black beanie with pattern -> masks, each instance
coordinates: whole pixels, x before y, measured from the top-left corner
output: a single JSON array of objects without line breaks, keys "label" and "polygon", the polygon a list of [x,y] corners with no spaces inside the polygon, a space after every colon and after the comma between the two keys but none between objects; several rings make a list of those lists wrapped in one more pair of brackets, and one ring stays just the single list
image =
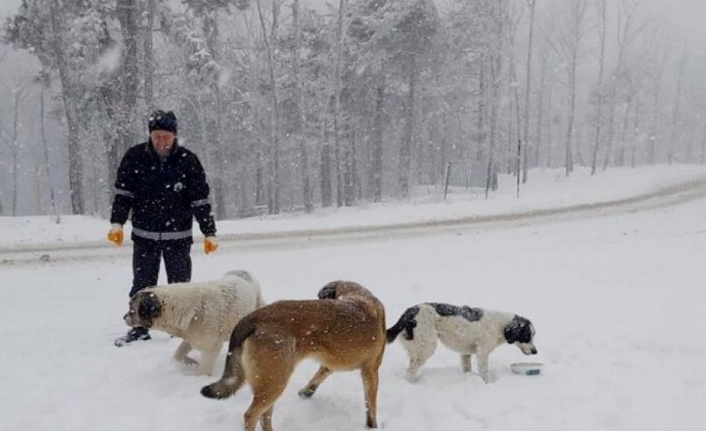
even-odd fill
[{"label": "black beanie with pattern", "polygon": [[157,110],[152,113],[149,118],[148,125],[149,132],[156,130],[162,130],[171,132],[177,135],[177,119],[175,115],[172,111],[167,111]]}]

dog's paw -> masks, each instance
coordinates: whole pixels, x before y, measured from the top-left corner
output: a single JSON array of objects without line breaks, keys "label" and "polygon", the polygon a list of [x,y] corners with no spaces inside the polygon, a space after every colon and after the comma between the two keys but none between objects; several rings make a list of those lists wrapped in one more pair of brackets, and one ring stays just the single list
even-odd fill
[{"label": "dog's paw", "polygon": [[405,374],[405,377],[408,382],[414,384],[418,382],[419,378],[418,374],[414,373],[409,373],[409,372]]},{"label": "dog's paw", "polygon": [[485,383],[487,384],[496,382],[497,381],[497,377],[493,374],[491,373],[487,373],[489,374],[481,374],[480,376],[484,382]]},{"label": "dog's paw", "polygon": [[199,365],[199,362],[187,356],[184,357],[179,360],[183,365],[191,367],[194,367]]},{"label": "dog's paw", "polygon": [[202,387],[201,392],[202,396],[213,399],[221,399],[225,397],[219,392],[217,388],[213,387],[216,385],[210,385]]},{"label": "dog's paw", "polygon": [[307,399],[313,396],[316,390],[315,388],[307,387],[298,391],[298,395],[302,398]]}]

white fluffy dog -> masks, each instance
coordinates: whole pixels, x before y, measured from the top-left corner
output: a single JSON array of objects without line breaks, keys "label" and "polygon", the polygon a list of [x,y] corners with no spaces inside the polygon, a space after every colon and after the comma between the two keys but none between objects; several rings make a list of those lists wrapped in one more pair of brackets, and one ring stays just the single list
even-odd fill
[{"label": "white fluffy dog", "polygon": [[232,271],[225,274],[221,279],[197,283],[177,283],[152,287],[139,292],[130,300],[129,311],[123,318],[128,326],[143,327],[160,330],[183,339],[173,357],[178,361],[191,366],[199,363],[186,355],[194,348],[202,352],[200,367],[200,373],[211,375],[216,360],[224,342],[230,339],[231,332],[241,318],[264,305],[260,290],[259,282],[247,271]]},{"label": "white fluffy dog", "polygon": [[526,318],[510,313],[436,303],[422,303],[407,309],[396,324],[387,330],[387,342],[391,343],[404,331],[400,341],[408,353],[410,360],[406,378],[412,382],[416,381],[419,368],[433,355],[438,339],[448,348],[461,354],[462,371],[471,372],[471,356],[475,353],[480,375],[484,382],[489,383],[488,362],[489,354],[498,346],[505,343],[514,344],[526,355],[536,354],[537,350],[533,342],[535,331],[533,324]]}]

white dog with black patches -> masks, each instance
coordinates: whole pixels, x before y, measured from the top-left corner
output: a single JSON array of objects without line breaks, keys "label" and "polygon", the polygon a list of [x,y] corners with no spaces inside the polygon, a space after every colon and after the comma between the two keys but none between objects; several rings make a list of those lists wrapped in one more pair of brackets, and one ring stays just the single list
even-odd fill
[{"label": "white dog with black patches", "polygon": [[514,344],[526,355],[533,355],[538,352],[533,342],[535,332],[533,324],[527,319],[512,313],[493,311],[470,307],[436,303],[422,303],[409,308],[404,312],[396,324],[387,330],[387,342],[392,343],[402,331],[400,341],[407,352],[410,360],[406,376],[410,382],[417,381],[419,368],[433,355],[439,340],[448,348],[461,354],[462,372],[471,372],[471,357],[475,354],[480,376],[487,384],[490,380],[488,369],[488,359],[491,352],[497,347],[505,343]]},{"label": "white dog with black patches", "polygon": [[[128,311],[123,318],[128,326],[141,327],[160,330],[183,340],[174,354],[174,359],[188,365],[200,365],[200,373],[210,375],[223,343],[229,339],[235,326],[244,316],[265,305],[261,295],[259,282],[247,271],[233,271],[226,273],[221,279],[197,283],[177,283],[152,287],[142,290],[131,298]],[[202,351],[200,364],[186,355],[193,349]]]}]

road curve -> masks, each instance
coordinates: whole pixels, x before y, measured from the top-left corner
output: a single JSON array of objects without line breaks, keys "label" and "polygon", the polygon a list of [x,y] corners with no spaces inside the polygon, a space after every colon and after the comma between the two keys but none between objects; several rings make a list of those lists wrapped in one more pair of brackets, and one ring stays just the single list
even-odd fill
[{"label": "road curve", "polygon": [[[500,228],[581,218],[596,217],[648,210],[677,205],[706,197],[706,177],[696,180],[662,188],[652,192],[627,198],[594,203],[503,214],[481,215],[439,220],[368,226],[356,226],[283,232],[229,234],[219,235],[220,248],[219,253],[241,250],[310,246],[334,242],[380,241],[395,238],[426,235],[455,230]],[[115,248],[101,241],[78,243],[54,243],[0,248],[0,267],[66,261],[127,258],[131,255],[132,247]]]}]

